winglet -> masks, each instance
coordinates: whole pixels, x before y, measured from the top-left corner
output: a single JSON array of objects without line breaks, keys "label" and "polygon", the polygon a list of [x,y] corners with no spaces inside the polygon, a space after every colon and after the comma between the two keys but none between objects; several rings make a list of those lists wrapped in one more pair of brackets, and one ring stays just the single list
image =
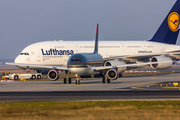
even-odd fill
[{"label": "winglet", "polygon": [[94,53],[98,53],[98,30],[99,24],[97,24],[96,33],[95,42]]}]

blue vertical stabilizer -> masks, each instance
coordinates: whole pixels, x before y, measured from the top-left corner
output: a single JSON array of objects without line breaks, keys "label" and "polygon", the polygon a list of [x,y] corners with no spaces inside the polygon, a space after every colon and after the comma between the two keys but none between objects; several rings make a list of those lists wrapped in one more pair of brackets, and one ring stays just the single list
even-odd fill
[{"label": "blue vertical stabilizer", "polygon": [[177,0],[176,2],[167,16],[157,31],[153,37],[150,41],[165,43],[170,44],[176,44],[177,38],[179,34],[179,28],[178,30],[179,26],[180,18],[179,16],[180,12],[180,0]]}]

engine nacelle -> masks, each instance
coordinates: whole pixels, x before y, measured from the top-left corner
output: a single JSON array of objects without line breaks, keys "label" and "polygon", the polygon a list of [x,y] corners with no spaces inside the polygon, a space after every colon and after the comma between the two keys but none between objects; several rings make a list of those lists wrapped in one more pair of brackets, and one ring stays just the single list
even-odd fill
[{"label": "engine nacelle", "polygon": [[171,58],[162,56],[155,56],[151,58],[151,62],[159,62],[168,61],[170,62],[162,63],[154,64],[150,64],[150,66],[154,69],[164,69],[171,68],[173,64],[173,62]]},{"label": "engine nacelle", "polygon": [[59,79],[59,74],[57,70],[50,70],[47,75],[48,79],[52,81],[55,81]]},{"label": "engine nacelle", "polygon": [[[104,64],[104,66],[112,66],[123,65],[127,64],[123,61],[113,60],[109,61],[106,61]],[[128,67],[121,67],[120,69],[119,67],[117,71],[120,73],[124,72],[127,68]]]},{"label": "engine nacelle", "polygon": [[116,69],[111,69],[107,71],[107,77],[111,80],[116,80],[119,76],[118,72],[119,73]]},{"label": "engine nacelle", "polygon": [[36,70],[35,69],[36,73],[41,73],[43,75],[47,75],[49,71],[50,70]]}]

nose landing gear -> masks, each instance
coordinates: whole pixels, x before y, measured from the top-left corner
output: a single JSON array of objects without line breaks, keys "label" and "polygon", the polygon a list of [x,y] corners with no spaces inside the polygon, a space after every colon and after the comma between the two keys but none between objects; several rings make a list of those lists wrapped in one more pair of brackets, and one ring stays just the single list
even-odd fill
[{"label": "nose landing gear", "polygon": [[77,78],[75,83],[77,84],[81,84],[80,83],[79,75],[77,73],[76,76]]}]

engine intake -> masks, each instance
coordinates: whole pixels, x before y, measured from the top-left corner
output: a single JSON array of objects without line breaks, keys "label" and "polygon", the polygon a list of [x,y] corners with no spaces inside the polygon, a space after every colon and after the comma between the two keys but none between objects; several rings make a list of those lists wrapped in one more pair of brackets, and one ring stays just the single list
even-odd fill
[{"label": "engine intake", "polygon": [[118,71],[115,69],[111,69],[107,71],[107,77],[111,80],[116,80],[117,79],[119,75],[118,76]]},{"label": "engine intake", "polygon": [[59,78],[59,74],[57,70],[50,70],[47,75],[49,80],[54,81],[58,80]]},{"label": "engine intake", "polygon": [[167,69],[172,67],[173,63],[172,59],[168,57],[160,56],[155,56],[151,58],[151,62],[157,62],[170,61],[165,63],[164,63],[150,64],[150,66],[154,69]]}]

